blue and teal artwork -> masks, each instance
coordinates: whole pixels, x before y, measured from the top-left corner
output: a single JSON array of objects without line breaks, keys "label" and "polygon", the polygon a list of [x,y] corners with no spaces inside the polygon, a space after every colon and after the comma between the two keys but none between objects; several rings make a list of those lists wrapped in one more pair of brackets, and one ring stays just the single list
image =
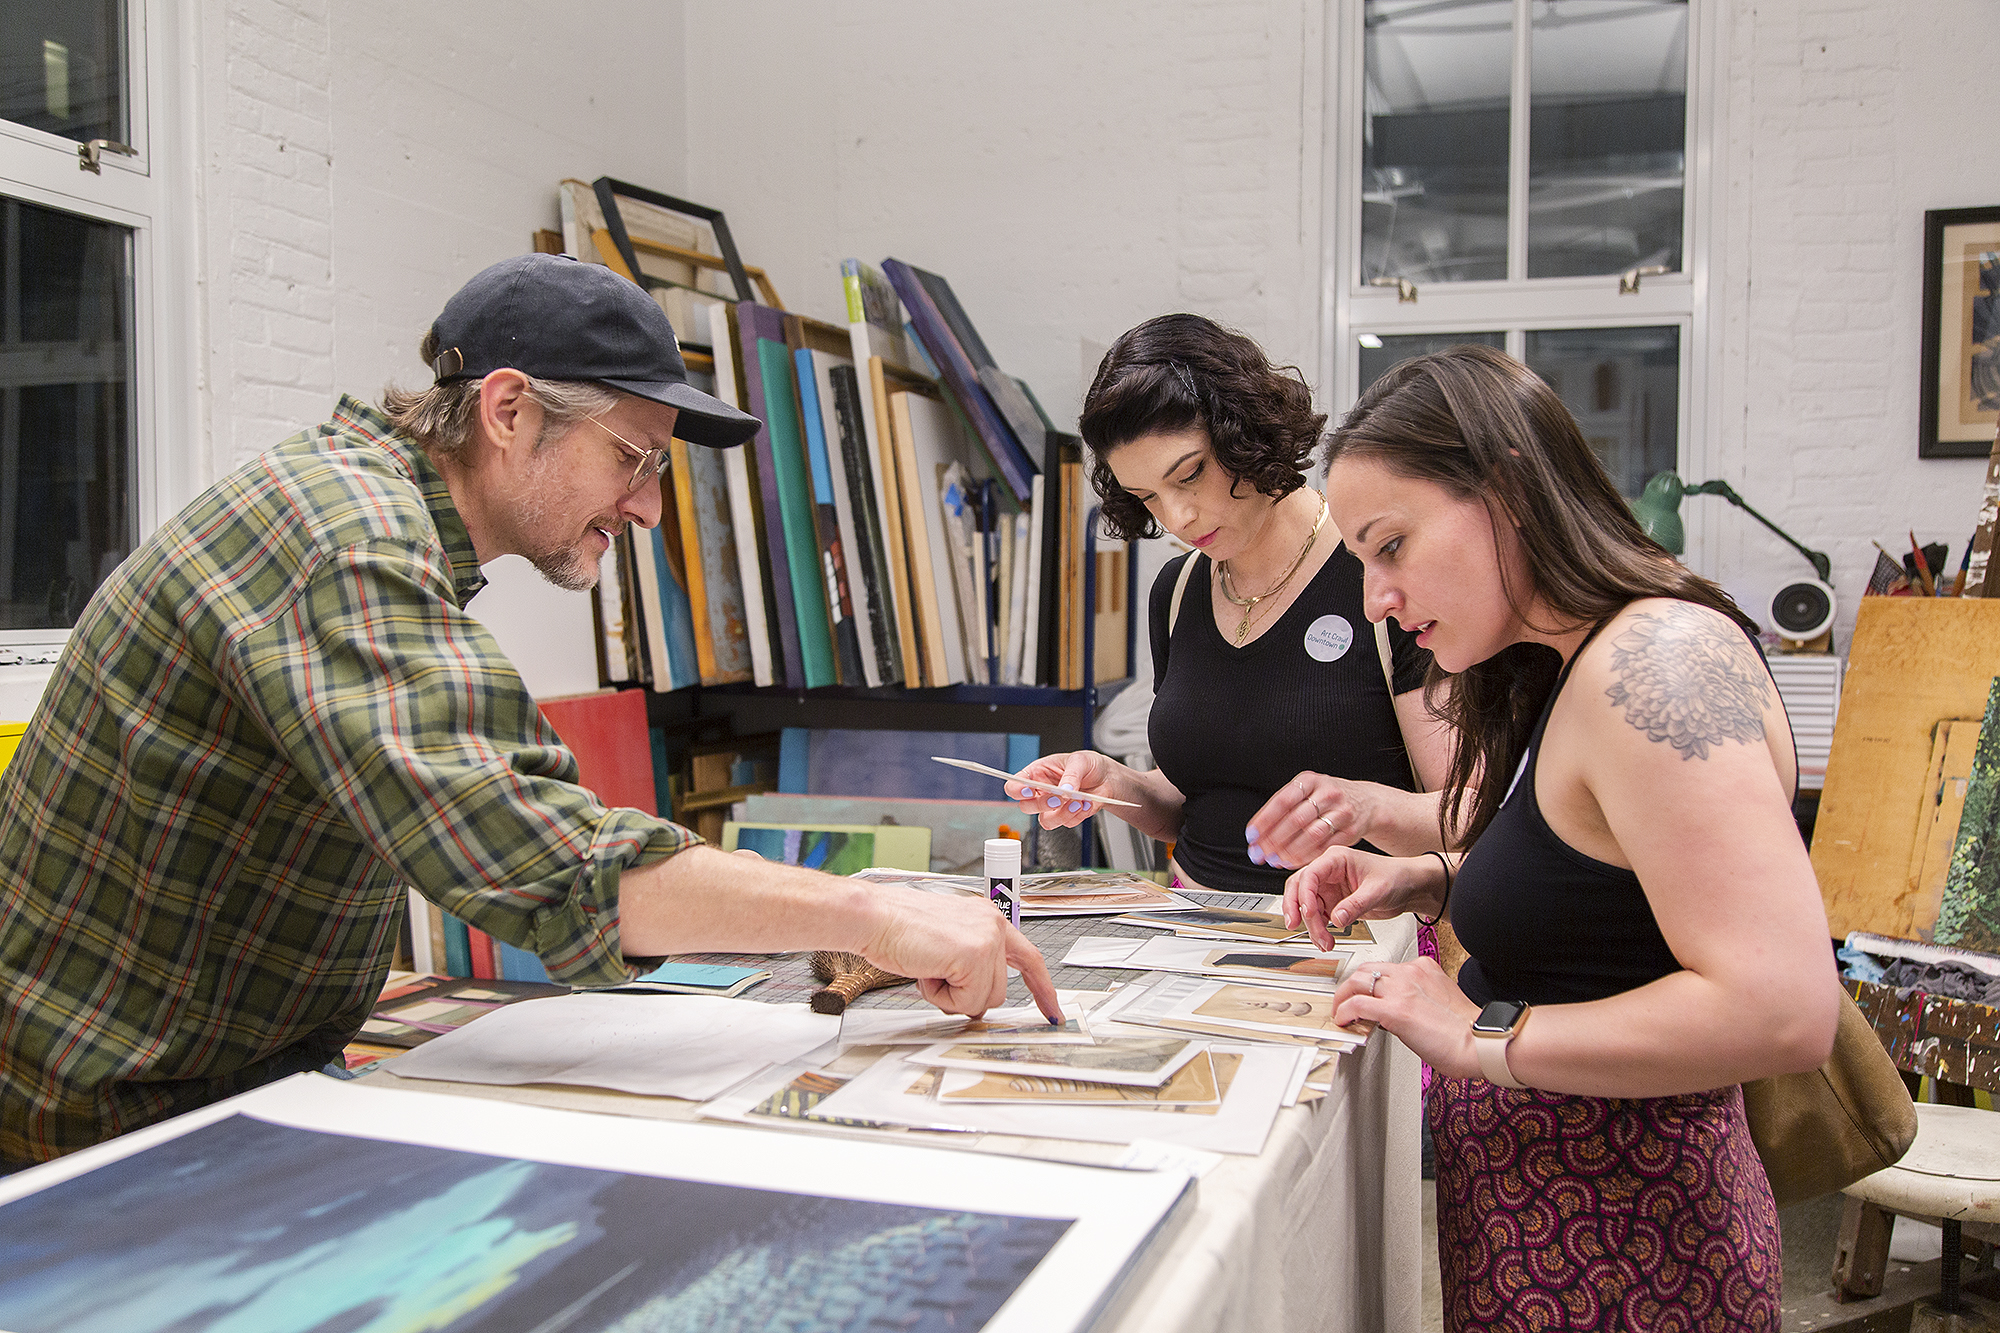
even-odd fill
[{"label": "blue and teal artwork", "polygon": [[848,875],[875,864],[873,834],[821,830],[740,828],[736,848],[755,851],[766,860],[820,870],[829,874]]},{"label": "blue and teal artwork", "polygon": [[235,1115],[0,1207],[0,1326],[17,1333],[376,1333],[418,1329],[444,1333],[655,1333],[786,1328],[960,1330],[981,1328],[1060,1239],[1070,1221],[933,1209],[619,1173],[302,1130]]}]

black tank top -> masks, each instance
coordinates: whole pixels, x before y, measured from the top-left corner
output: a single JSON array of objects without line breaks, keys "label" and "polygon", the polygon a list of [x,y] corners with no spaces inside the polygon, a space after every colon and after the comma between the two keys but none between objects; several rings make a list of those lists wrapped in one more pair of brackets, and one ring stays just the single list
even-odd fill
[{"label": "black tank top", "polygon": [[1588,856],[1565,844],[1546,823],[1534,791],[1537,760],[1551,711],[1574,666],[1602,624],[1587,637],[1565,665],[1533,731],[1503,803],[1464,860],[1455,878],[1449,906],[1452,925],[1468,956],[1457,981],[1464,995],[1482,1005],[1499,998],[1541,1004],[1591,1001],[1629,991],[1682,969],[1661,932],[1636,874]]},{"label": "black tank top", "polygon": [[[1289,871],[1253,864],[1247,857],[1245,825],[1273,794],[1303,770],[1409,790],[1414,782],[1372,626],[1363,612],[1361,563],[1342,543],[1266,633],[1238,648],[1216,627],[1208,559],[1189,555],[1165,564],[1149,598],[1156,693],[1147,728],[1154,761],[1185,798],[1175,862],[1199,884],[1216,891],[1282,893]],[[1389,633],[1395,693],[1421,688],[1432,656],[1392,622]],[[1197,560],[1169,636],[1171,595],[1185,561]]]}]

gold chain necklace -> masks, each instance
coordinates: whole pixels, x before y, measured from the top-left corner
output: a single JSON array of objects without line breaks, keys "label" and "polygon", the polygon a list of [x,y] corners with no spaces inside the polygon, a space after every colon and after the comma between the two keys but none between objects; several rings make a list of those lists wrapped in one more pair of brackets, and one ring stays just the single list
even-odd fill
[{"label": "gold chain necklace", "polygon": [[1218,562],[1221,588],[1226,599],[1233,604],[1245,609],[1234,638],[1234,646],[1242,646],[1256,606],[1282,589],[1299,569],[1310,552],[1328,513],[1328,508],[1324,497],[1314,524],[1304,544],[1291,564],[1277,582],[1260,594],[1246,598],[1236,596],[1228,561]]}]

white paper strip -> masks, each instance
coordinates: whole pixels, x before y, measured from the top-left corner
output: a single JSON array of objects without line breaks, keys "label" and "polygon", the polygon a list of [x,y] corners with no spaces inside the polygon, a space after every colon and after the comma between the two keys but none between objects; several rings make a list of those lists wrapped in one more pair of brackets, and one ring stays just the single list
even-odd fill
[{"label": "white paper strip", "polygon": [[1314,1048],[1306,1047],[1296,1048],[1297,1060],[1296,1067],[1286,1089],[1282,1104],[1288,1107],[1296,1105],[1310,1071],[1318,1061],[1320,1055]]},{"label": "white paper strip", "polygon": [[766,1004],[751,1000],[701,996],[580,994],[515,1003],[421,1046],[383,1067],[408,1078],[501,1085],[556,1083],[599,1087],[634,1093],[704,1100],[726,1090],[769,1065],[794,1060],[838,1037],[839,1018],[811,1013],[804,1004]]},{"label": "white paper strip", "polygon": [[1151,1140],[1136,1140],[1113,1164],[1128,1170],[1159,1170],[1163,1169],[1185,1171],[1197,1177],[1205,1176],[1226,1159],[1223,1155]]}]

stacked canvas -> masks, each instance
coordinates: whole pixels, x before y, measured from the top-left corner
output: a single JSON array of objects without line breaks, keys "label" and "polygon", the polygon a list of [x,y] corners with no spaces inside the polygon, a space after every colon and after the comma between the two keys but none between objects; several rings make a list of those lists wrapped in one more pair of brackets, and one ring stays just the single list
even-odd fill
[{"label": "stacked canvas", "polygon": [[[596,599],[602,680],[668,689],[738,683],[788,688],[980,685],[1072,688],[1129,674],[1127,562],[1123,545],[1097,542],[1092,605],[1086,605],[1089,493],[1077,440],[1056,430],[1025,384],[1003,373],[944,278],[890,259],[880,269],[852,259],[842,265],[846,329],[755,302],[727,300],[701,271],[645,273],[653,281],[686,282],[669,314],[689,350],[690,380],[764,422],[750,444],[719,451],[674,442],[658,528],[629,530],[605,557]],[[577,257],[621,267],[587,188],[565,188],[565,240]],[[703,238],[672,232],[672,214],[643,220],[664,229],[660,241],[695,249]],[[1093,660],[1085,662],[1084,620],[1096,616]]]}]

